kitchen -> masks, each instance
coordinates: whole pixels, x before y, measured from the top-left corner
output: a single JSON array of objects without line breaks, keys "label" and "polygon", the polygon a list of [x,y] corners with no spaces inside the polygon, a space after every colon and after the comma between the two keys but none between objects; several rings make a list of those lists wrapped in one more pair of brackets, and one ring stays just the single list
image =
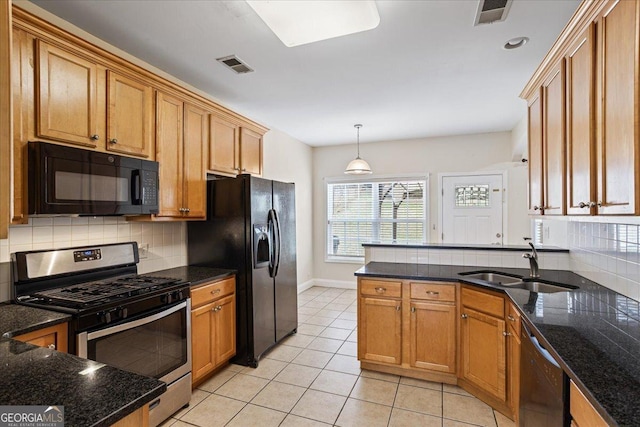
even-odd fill
[{"label": "kitchen", "polygon": [[[418,138],[404,137],[399,142],[391,136],[381,140],[393,141],[362,144],[362,157],[370,162],[376,175],[395,175],[415,172],[430,173],[429,186],[430,198],[428,242],[438,242],[438,173],[456,171],[499,170],[508,169],[507,226],[504,231],[506,244],[519,244],[521,236],[533,233],[526,207],[527,166],[520,161],[526,154],[527,129],[525,111],[521,109],[520,121],[513,120],[514,127],[510,131],[479,133],[473,135]],[[348,124],[340,139],[351,144],[346,146],[310,147],[281,131],[271,130],[263,136],[263,177],[296,183],[298,285],[300,292],[315,285],[356,289],[353,274],[359,265],[327,261],[325,216],[321,213],[326,207],[326,191],[324,178],[341,176],[345,166],[355,153],[353,124],[362,119],[354,118]],[[10,226],[8,240],[0,240],[2,300],[9,300],[11,286],[8,261],[10,253],[40,249],[133,241],[139,242],[141,250],[138,272],[145,273],[188,264],[186,239],[187,229],[185,222],[138,222],[116,217],[56,217],[52,218],[32,218],[28,224]],[[637,242],[630,241],[638,222],[628,218],[599,216],[591,220],[584,217],[571,217],[570,221],[557,220],[537,217],[534,222],[545,243],[569,248],[570,255],[541,253],[541,268],[562,268],[561,264],[571,260],[571,269],[636,301],[638,289],[637,262],[629,256],[632,250],[612,256],[592,244],[614,245],[637,249]],[[556,29],[548,36],[548,45],[540,50],[540,56],[520,78],[520,84],[512,95],[514,100],[577,5],[575,1],[558,20]],[[374,248],[366,255],[369,261],[411,262],[421,256],[418,250],[400,248],[393,252],[381,252]],[[461,257],[465,265],[492,266],[481,251],[451,255],[429,251],[430,263],[437,264]],[[518,259],[523,249],[515,254],[501,255],[499,267],[527,268],[526,260]],[[363,142],[374,138],[374,125],[366,122],[361,131]],[[67,23],[39,9],[39,15],[64,28],[72,28]],[[387,161],[391,151],[403,166]],[[140,61],[116,50],[117,55],[136,63]],[[99,47],[105,44],[82,34]],[[25,8],[33,12],[38,8],[26,3]],[[610,238],[610,230],[616,229],[614,236],[626,236]],[[245,114],[254,117],[248,107]]]}]

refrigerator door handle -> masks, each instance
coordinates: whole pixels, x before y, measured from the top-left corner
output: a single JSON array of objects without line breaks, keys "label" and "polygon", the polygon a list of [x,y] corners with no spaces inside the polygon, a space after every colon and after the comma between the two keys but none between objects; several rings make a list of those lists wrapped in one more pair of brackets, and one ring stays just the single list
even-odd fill
[{"label": "refrigerator door handle", "polygon": [[270,237],[269,258],[269,273],[270,277],[275,277],[277,273],[277,267],[279,247],[279,233],[276,214],[275,215],[275,210],[271,209],[268,214],[268,232]]},{"label": "refrigerator door handle", "polygon": [[276,260],[273,277],[276,277],[278,273],[280,263],[281,247],[281,241],[280,224],[278,216],[277,211],[273,210],[274,217],[276,226],[276,242],[275,246],[276,254]]}]

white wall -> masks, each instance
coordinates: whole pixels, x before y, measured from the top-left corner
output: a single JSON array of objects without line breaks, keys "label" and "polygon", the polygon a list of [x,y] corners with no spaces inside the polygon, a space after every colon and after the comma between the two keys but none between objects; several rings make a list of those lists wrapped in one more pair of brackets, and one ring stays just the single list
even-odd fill
[{"label": "white wall", "polygon": [[263,157],[264,163],[263,177],[270,179],[295,183],[296,208],[297,262],[298,285],[300,286],[309,281],[313,278],[313,236],[312,221],[313,217],[312,194],[311,190],[312,186],[313,153],[312,148],[282,132],[274,129],[265,134],[264,140]]},{"label": "white wall", "polygon": [[[400,175],[410,173],[430,173],[429,240],[435,242],[440,231],[437,228],[438,208],[437,192],[438,186],[438,173],[449,172],[467,172],[481,170],[502,170],[512,167],[512,140],[510,132],[467,135],[361,144],[361,156],[369,162],[375,174],[384,175]],[[317,147],[313,149],[313,202],[314,276],[318,284],[326,284],[356,281],[352,273],[361,266],[354,264],[330,263],[324,262],[324,251],[326,239],[326,199],[324,178],[342,176],[347,163],[355,157],[356,147],[352,145]],[[517,195],[526,194],[526,175],[519,171],[508,174],[509,190],[508,199],[512,194],[517,201]],[[524,217],[515,212],[514,219],[521,217],[522,224],[518,223],[513,232],[509,230],[508,235],[518,239],[517,243],[521,242],[522,227],[528,229],[528,221],[525,210]]]}]

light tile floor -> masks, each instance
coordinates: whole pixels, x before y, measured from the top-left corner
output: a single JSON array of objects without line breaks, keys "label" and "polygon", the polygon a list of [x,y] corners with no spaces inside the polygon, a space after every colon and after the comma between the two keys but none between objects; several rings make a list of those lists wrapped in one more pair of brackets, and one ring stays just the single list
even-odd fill
[{"label": "light tile floor", "polygon": [[208,426],[327,426],[413,426],[466,427],[472,426],[513,427],[513,422],[456,386],[361,370],[356,357],[357,330],[356,325],[356,290],[314,287],[299,295],[299,325],[297,334],[288,338],[264,356],[256,369],[231,364],[194,390],[190,406],[178,412],[164,423],[163,427]]}]

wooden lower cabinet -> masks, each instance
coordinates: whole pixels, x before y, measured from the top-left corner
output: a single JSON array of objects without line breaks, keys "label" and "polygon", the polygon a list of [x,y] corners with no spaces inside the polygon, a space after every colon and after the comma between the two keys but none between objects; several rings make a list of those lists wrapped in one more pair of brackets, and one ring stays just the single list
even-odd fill
[{"label": "wooden lower cabinet", "polygon": [[66,353],[68,350],[68,323],[63,323],[49,327],[48,327],[34,331],[14,337],[13,339],[43,347],[48,347],[55,350]]},{"label": "wooden lower cabinet", "polygon": [[418,301],[411,301],[411,315],[410,336],[411,346],[410,363],[411,367],[456,374],[456,333],[455,329],[456,323],[456,306],[452,305]]},{"label": "wooden lower cabinet", "polygon": [[200,382],[235,355],[236,349],[236,316],[235,293],[235,278],[231,278],[203,285],[191,291],[194,304],[191,313],[192,347],[192,383],[196,384]]},{"label": "wooden lower cabinet", "polygon": [[401,309],[402,300],[370,297],[362,297],[360,301],[360,311],[358,331],[358,355],[360,360],[372,361],[398,365],[401,363],[402,328]]},{"label": "wooden lower cabinet", "polygon": [[570,381],[570,412],[572,420],[570,425],[578,427],[605,427],[609,424],[604,420],[579,389],[573,381]]},{"label": "wooden lower cabinet", "polygon": [[368,278],[359,278],[358,318],[358,357],[363,368],[370,369],[412,377],[455,384],[456,378],[456,284],[392,280],[376,280]]}]

